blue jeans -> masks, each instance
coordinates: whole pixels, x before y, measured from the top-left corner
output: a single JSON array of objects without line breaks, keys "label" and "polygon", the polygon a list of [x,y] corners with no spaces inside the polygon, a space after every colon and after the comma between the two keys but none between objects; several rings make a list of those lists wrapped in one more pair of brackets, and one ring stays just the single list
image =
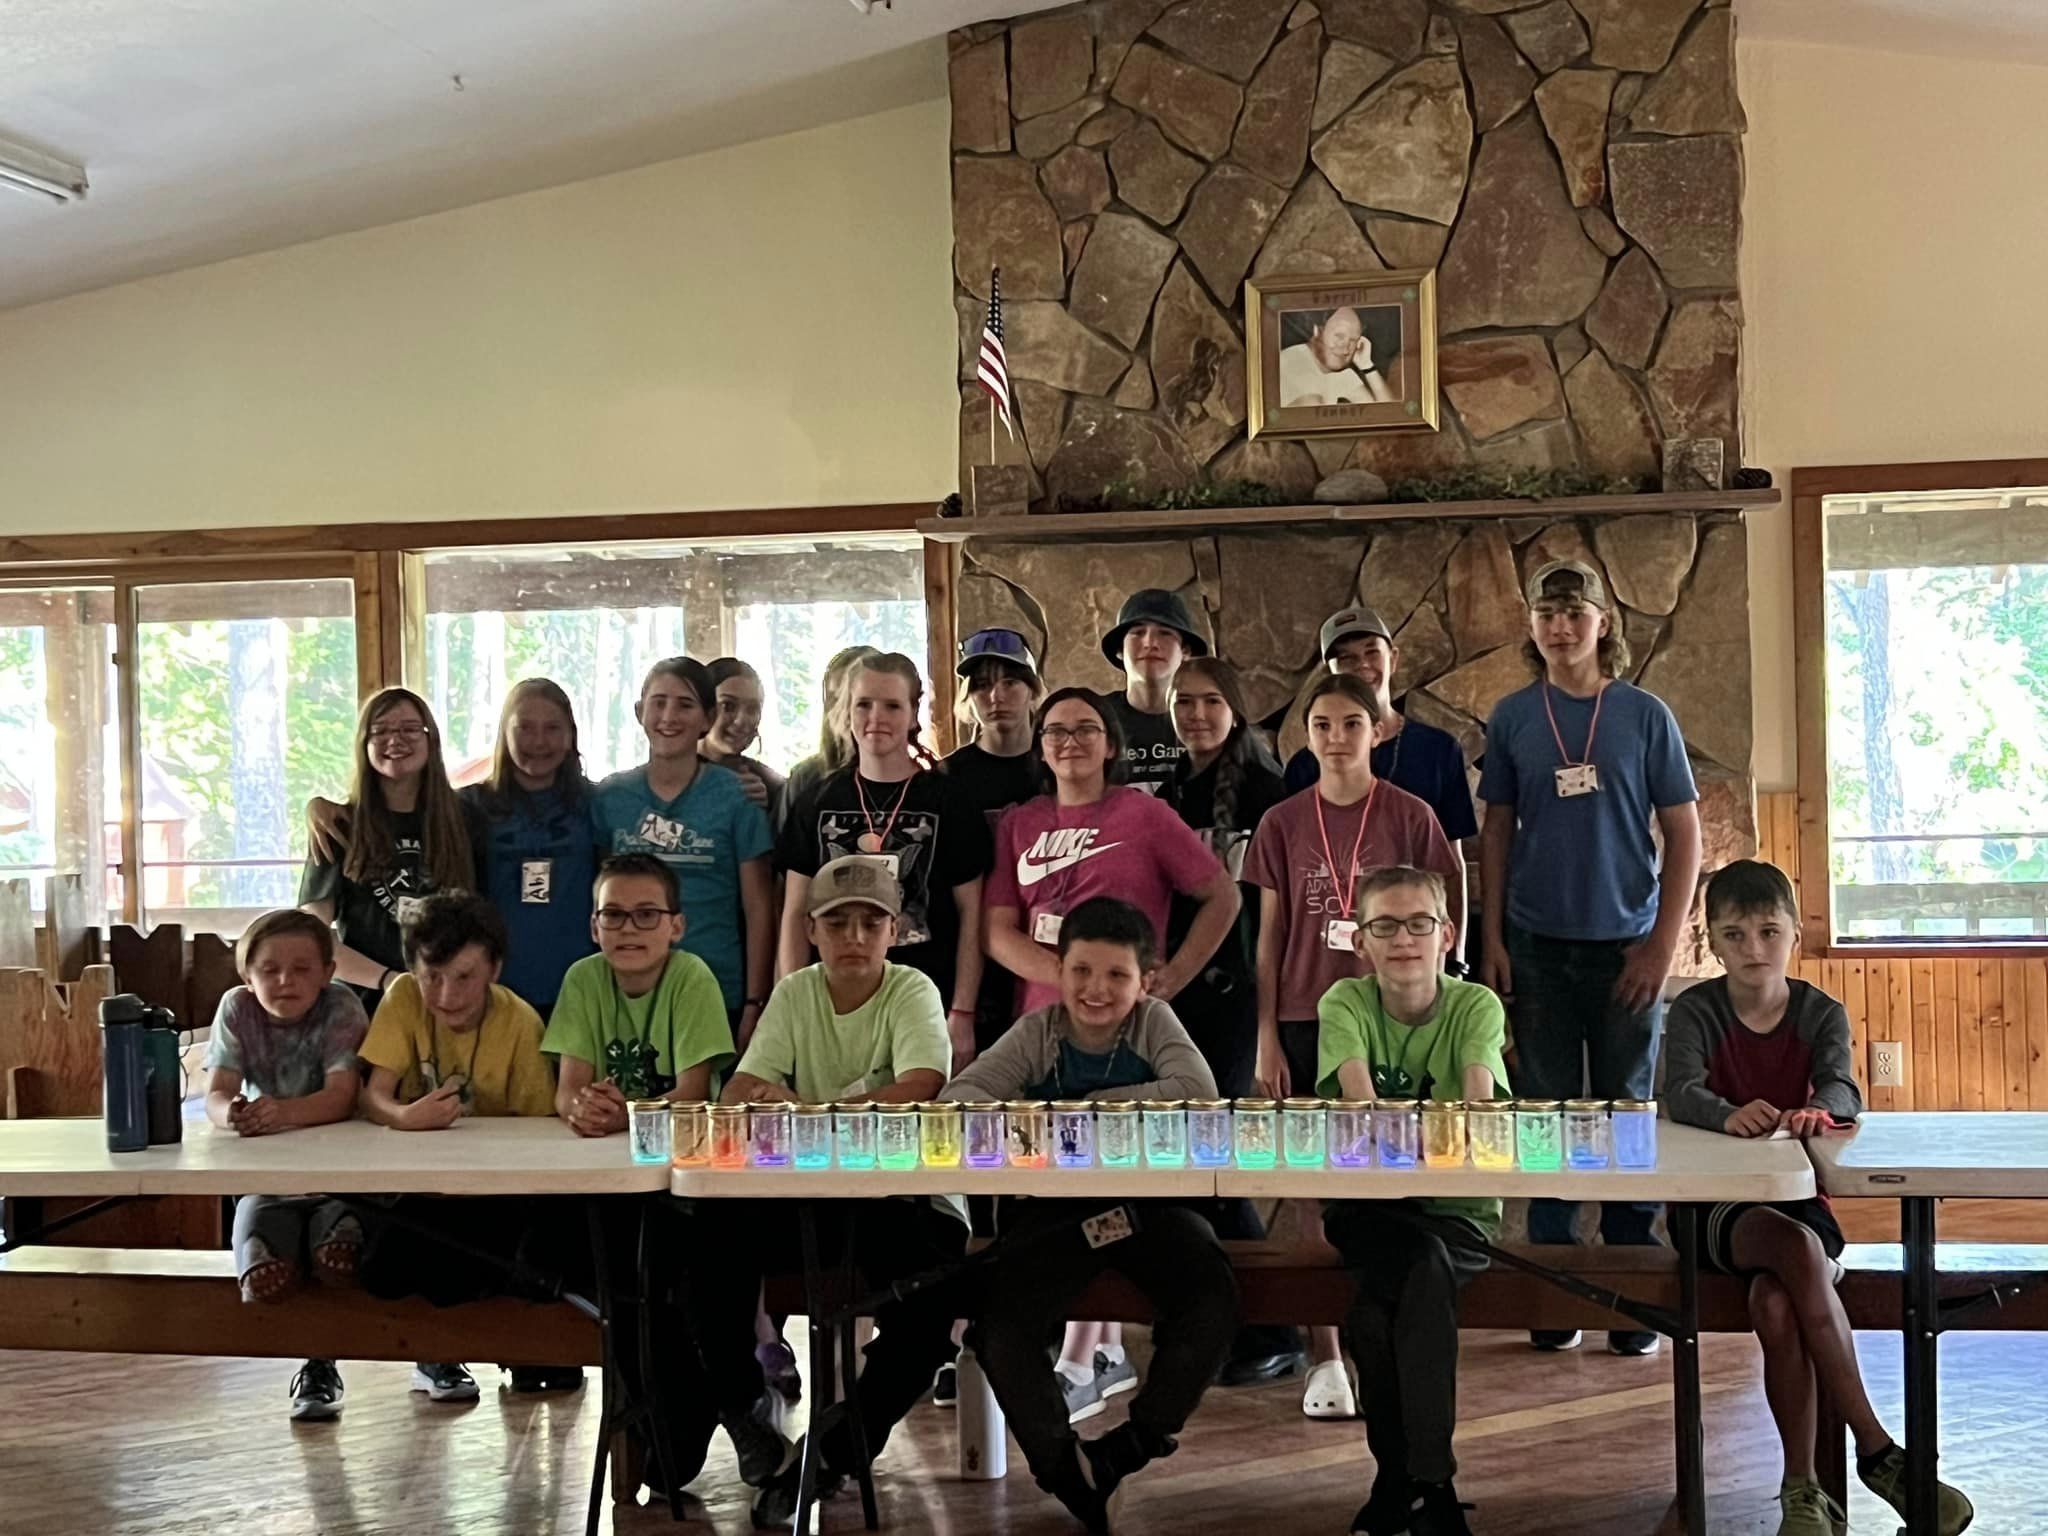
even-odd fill
[{"label": "blue jeans", "polygon": [[[1514,995],[1510,1005],[1517,1055],[1514,1089],[1521,1096],[1565,1099],[1577,1097],[1651,1099],[1664,1008],[1660,996],[1640,1011],[1628,1012],[1613,1000],[1612,989],[1622,971],[1630,941],[1562,940],[1525,932],[1511,925],[1507,937]],[[1652,1226],[1660,1207],[1657,1202],[1606,1202],[1601,1205],[1600,1228],[1603,1243],[1616,1246],[1655,1246]],[[1572,1243],[1578,1203],[1537,1198],[1529,1203],[1529,1238],[1536,1244]]]}]

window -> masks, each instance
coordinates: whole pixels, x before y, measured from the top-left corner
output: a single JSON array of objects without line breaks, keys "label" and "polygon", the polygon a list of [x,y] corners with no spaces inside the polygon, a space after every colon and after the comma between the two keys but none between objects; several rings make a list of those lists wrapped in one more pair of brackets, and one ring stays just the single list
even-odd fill
[{"label": "window", "polygon": [[27,880],[32,910],[41,911],[48,875],[81,871],[86,877],[88,914],[95,922],[121,911],[122,823],[118,689],[113,665],[115,593],[111,587],[92,587],[0,590],[0,881]]},{"label": "window", "polygon": [[781,769],[813,750],[819,729],[819,675],[833,650],[855,643],[925,655],[922,547],[913,536],[838,539],[772,538],[721,543],[476,549],[430,553],[425,557],[425,690],[445,734],[450,772],[461,783],[487,774],[500,706],[509,685],[526,677],[550,676],[568,692],[575,708],[586,772],[595,778],[644,762],[646,745],[632,711],[641,681],[653,662],[672,655],[743,657],[761,673],[765,698],[761,735],[752,752]]},{"label": "window", "polygon": [[140,730],[138,815],[143,913],[148,920],[237,933],[257,911],[295,904],[307,844],[303,808],[311,795],[341,796],[349,782],[358,682],[352,583],[347,578],[147,585],[135,589]]},{"label": "window", "polygon": [[1825,812],[1835,938],[1844,943],[1981,945],[2048,939],[2048,488],[1825,496],[1820,502],[1823,563],[1820,614],[1825,653]]}]

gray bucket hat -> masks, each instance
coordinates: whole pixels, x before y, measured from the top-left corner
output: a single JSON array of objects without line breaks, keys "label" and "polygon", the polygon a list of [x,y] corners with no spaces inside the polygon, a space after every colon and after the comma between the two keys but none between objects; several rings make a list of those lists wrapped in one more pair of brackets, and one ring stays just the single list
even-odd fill
[{"label": "gray bucket hat", "polygon": [[1208,643],[1196,629],[1191,614],[1178,594],[1170,590],[1152,588],[1135,591],[1123,602],[1116,624],[1102,637],[1102,650],[1107,659],[1121,671],[1124,666],[1122,648],[1127,631],[1141,624],[1156,624],[1180,633],[1189,655],[1204,656],[1209,653]]}]

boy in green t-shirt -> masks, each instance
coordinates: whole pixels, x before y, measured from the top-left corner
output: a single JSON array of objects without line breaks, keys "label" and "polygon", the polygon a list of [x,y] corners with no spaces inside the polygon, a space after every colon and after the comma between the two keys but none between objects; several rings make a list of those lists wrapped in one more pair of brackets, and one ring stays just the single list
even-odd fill
[{"label": "boy in green t-shirt", "polygon": [[730,1024],[718,983],[703,959],[674,947],[684,929],[677,877],[670,867],[649,854],[625,854],[605,859],[595,880],[592,935],[601,952],[578,961],[567,970],[540,1049],[559,1059],[555,1112],[581,1135],[597,1137],[624,1131],[628,1104],[636,1099],[706,1100],[712,1096],[715,1075],[734,1061]]},{"label": "boy in green t-shirt", "polygon": [[[1399,1201],[1330,1201],[1324,1210],[1325,1233],[1353,1273],[1358,1291],[1343,1332],[1359,1371],[1359,1397],[1376,1472],[1370,1497],[1351,1529],[1369,1536],[1470,1536],[1453,1483],[1458,1291],[1487,1261],[1467,1245],[1497,1235],[1500,1200],[1416,1199]],[[1318,1092],[1328,1097],[1484,1100],[1506,1095],[1504,1009],[1490,989],[1445,976],[1441,968],[1457,937],[1439,875],[1395,865],[1374,871],[1360,882],[1355,947],[1374,974],[1336,982],[1319,1003]]]},{"label": "boy in green t-shirt", "polygon": [[[944,1006],[935,985],[919,971],[889,962],[904,902],[891,860],[855,855],[830,860],[811,880],[806,901],[808,942],[821,959],[778,983],[721,1098],[727,1103],[766,1101],[912,1103],[933,1099],[945,1084],[952,1056]],[[760,1489],[751,1513],[757,1528],[789,1524],[794,1515],[801,1457],[774,1425],[750,1326],[763,1271],[799,1265],[798,1227],[785,1200],[723,1200],[698,1202],[691,1282],[693,1318],[719,1416],[735,1446],[743,1480]],[[876,1333],[852,1391],[872,1458],[952,1354],[951,1328],[960,1308],[943,1286],[880,1307]],[[815,1214],[826,1251],[849,1245],[863,1277],[877,1289],[961,1258],[968,1234],[964,1208],[918,1196],[823,1203]],[[851,1425],[844,1418],[820,1440],[823,1488],[858,1470]]]}]

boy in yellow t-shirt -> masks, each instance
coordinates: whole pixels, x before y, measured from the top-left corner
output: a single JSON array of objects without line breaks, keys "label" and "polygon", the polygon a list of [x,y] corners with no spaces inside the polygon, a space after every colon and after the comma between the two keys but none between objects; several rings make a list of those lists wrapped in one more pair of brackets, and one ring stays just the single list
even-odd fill
[{"label": "boy in yellow t-shirt", "polygon": [[540,1047],[542,1027],[536,1010],[497,982],[506,948],[506,928],[496,909],[480,897],[458,891],[427,897],[402,934],[408,973],[394,981],[379,1004],[358,1055],[372,1069],[363,1097],[367,1119],[398,1130],[444,1129],[463,1116],[553,1115],[554,1082]]},{"label": "boy in yellow t-shirt", "polygon": [[[384,992],[358,1055],[372,1069],[361,1099],[366,1117],[380,1125],[407,1131],[440,1131],[464,1116],[553,1116],[554,1082],[540,1047],[542,1027],[535,1009],[498,983],[507,943],[504,921],[490,903],[465,891],[427,896],[402,932],[402,951],[409,970]],[[473,1401],[479,1396],[476,1381],[460,1363],[418,1363],[410,1385],[436,1402]],[[492,1202],[492,1223],[508,1214]],[[450,1208],[437,1219],[457,1219]]]}]

